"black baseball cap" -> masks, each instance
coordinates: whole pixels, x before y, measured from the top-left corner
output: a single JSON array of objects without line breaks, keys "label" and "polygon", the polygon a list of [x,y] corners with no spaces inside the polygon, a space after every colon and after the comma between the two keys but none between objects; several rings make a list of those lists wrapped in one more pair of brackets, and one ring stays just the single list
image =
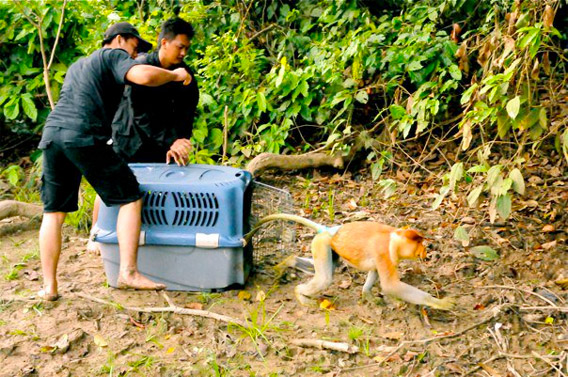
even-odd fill
[{"label": "black baseball cap", "polygon": [[127,22],[120,22],[110,26],[104,34],[104,38],[103,45],[113,39],[116,35],[120,35],[124,34],[131,35],[135,37],[139,40],[138,52],[145,52],[149,51],[153,47],[151,43],[142,38],[134,26]]}]

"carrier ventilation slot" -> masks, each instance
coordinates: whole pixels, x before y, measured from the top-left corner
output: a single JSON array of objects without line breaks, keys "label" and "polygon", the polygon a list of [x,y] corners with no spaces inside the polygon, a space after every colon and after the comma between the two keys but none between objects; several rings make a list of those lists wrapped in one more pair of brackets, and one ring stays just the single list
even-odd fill
[{"label": "carrier ventilation slot", "polygon": [[142,222],[143,224],[156,225],[169,225],[166,215],[165,208],[166,200],[168,196],[169,192],[153,191],[149,191],[145,193],[143,201]]},{"label": "carrier ventilation slot", "polygon": [[174,203],[176,209],[173,217],[172,225],[177,226],[204,227],[214,227],[217,223],[219,216],[219,203],[215,193],[172,192]]}]

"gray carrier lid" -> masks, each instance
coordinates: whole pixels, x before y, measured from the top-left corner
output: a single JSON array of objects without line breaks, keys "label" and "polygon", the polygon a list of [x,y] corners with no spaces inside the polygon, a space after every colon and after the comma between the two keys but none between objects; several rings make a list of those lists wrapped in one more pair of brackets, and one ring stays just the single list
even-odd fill
[{"label": "gray carrier lid", "polygon": [[[144,195],[143,201],[141,243],[152,245],[168,245],[193,246],[206,248],[223,247],[241,247],[248,216],[250,212],[251,187],[252,175],[247,171],[230,167],[192,164],[185,166],[151,163],[128,164],[136,176]],[[101,205],[97,222],[95,240],[102,243],[117,243],[116,223],[119,207]]]}]

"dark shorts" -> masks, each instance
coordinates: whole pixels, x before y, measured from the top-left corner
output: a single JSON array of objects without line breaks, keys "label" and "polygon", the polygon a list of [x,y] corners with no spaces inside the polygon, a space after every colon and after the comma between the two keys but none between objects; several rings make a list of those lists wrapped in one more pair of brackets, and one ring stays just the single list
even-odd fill
[{"label": "dark shorts", "polygon": [[84,176],[107,206],[131,203],[141,198],[143,194],[140,190],[136,178],[126,163],[113,151],[112,147],[103,144],[99,145],[75,147],[65,146],[61,143],[52,141],[43,146],[43,168],[41,197],[44,204],[44,212],[72,212],[78,210],[78,193],[82,175]]}]

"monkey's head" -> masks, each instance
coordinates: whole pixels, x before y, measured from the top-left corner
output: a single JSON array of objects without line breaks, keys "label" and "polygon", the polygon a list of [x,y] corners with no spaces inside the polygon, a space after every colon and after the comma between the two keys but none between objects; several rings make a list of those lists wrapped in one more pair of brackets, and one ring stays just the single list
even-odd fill
[{"label": "monkey's head", "polygon": [[425,259],[427,255],[426,249],[423,243],[424,238],[422,234],[415,230],[411,229],[398,229],[394,232],[401,237],[398,249],[398,254],[399,258],[404,259]]}]

